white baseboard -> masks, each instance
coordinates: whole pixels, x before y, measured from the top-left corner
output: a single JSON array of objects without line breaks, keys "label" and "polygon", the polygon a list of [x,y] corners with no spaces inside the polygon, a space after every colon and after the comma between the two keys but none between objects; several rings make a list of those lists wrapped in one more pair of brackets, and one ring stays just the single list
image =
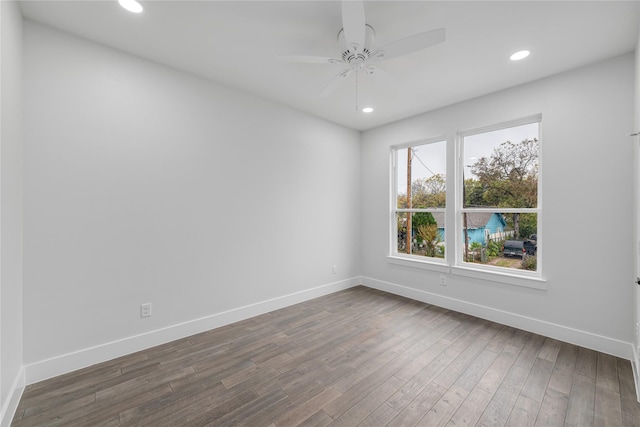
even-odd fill
[{"label": "white baseboard", "polygon": [[172,341],[236,322],[305,301],[359,285],[360,277],[355,277],[298,292],[278,297],[178,324],[130,337],[33,363],[25,366],[25,376],[26,384],[31,384],[66,373]]},{"label": "white baseboard", "polygon": [[634,357],[633,344],[561,325],[473,303],[404,286],[367,277],[361,277],[362,285],[452,310],[531,332],[548,337],[630,360]]},{"label": "white baseboard", "polygon": [[631,361],[634,378],[635,387],[637,400],[640,402],[640,355],[638,352],[637,347],[633,346],[633,357]]},{"label": "white baseboard", "polygon": [[18,373],[6,398],[2,404],[0,415],[0,426],[5,427],[9,427],[13,419],[23,393],[25,386],[25,371],[23,366]]}]

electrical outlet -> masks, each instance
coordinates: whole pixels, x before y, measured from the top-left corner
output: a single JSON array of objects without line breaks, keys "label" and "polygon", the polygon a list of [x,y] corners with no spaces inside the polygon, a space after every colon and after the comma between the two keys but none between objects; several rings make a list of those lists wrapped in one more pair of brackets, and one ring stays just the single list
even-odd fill
[{"label": "electrical outlet", "polygon": [[140,317],[142,318],[146,317],[150,317],[152,313],[152,307],[151,303],[145,303],[140,305]]},{"label": "electrical outlet", "polygon": [[332,274],[335,274],[333,275],[337,274],[337,267],[338,266],[334,265],[332,267]]},{"label": "electrical outlet", "polygon": [[440,275],[439,285],[444,286],[448,285],[446,283],[446,276],[444,275]]}]

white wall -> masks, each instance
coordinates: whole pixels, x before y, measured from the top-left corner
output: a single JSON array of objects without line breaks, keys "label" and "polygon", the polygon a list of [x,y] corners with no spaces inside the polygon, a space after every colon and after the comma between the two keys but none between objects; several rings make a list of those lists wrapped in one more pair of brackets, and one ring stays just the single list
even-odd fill
[{"label": "white wall", "polygon": [[[362,271],[364,284],[409,296],[614,354],[630,358],[633,338],[632,286],[633,270],[632,158],[632,144],[627,135],[633,127],[634,56],[630,54],[428,113],[363,133],[361,150],[363,192],[362,255]],[[439,274],[387,263],[389,210],[389,146],[445,134],[451,142],[457,132],[542,113],[541,137],[542,221],[542,261],[548,290],[538,290],[456,276],[448,276],[446,288],[439,285]]]},{"label": "white wall", "polygon": [[[24,357],[29,383],[101,360],[359,283],[359,133],[260,99],[36,24],[25,20],[24,264]],[[153,316],[141,320],[139,305],[153,303]]]},{"label": "white wall", "polygon": [[17,3],[13,1],[0,1],[0,209],[0,412],[0,425],[6,425],[13,415],[24,385],[23,359],[22,300],[22,146],[23,139],[22,128],[22,19]]},{"label": "white wall", "polygon": [[[635,230],[634,231],[635,246],[634,253],[634,265],[635,277],[640,279],[640,168],[640,136],[635,136],[630,139],[633,146],[633,171],[634,175],[631,199],[633,202],[633,210]],[[633,286],[633,300],[635,304],[635,310],[633,323],[635,331],[634,342],[634,354],[632,360],[632,365],[635,377],[635,381],[638,400],[640,401],[640,286]],[[640,49],[636,48],[635,55],[634,107],[633,122],[634,124],[633,133],[640,132]],[[639,33],[637,46],[640,46],[640,35]]]}]

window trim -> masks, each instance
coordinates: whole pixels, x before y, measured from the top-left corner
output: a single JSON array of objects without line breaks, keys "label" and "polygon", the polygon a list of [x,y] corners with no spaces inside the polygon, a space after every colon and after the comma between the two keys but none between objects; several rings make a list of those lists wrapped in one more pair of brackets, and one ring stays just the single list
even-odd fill
[{"label": "window trim", "polygon": [[[390,147],[390,171],[391,175],[390,184],[390,205],[389,224],[390,242],[388,259],[394,264],[408,265],[405,261],[417,263],[416,266],[424,265],[436,267],[437,266],[436,270],[440,271],[442,266],[446,266],[447,273],[450,265],[448,252],[445,248],[445,257],[443,258],[420,256],[409,254],[402,254],[397,251],[398,243],[396,224],[396,215],[400,212],[412,213],[421,212],[442,212],[445,218],[444,227],[446,231],[447,223],[447,211],[446,204],[444,208],[406,208],[398,209],[397,204],[398,177],[396,172],[397,166],[397,155],[398,151],[406,148],[436,143],[445,143],[445,154],[448,150],[448,140],[445,135],[444,135],[412,141],[394,145]],[[445,157],[445,162],[448,170],[449,162]]]},{"label": "window trim", "polygon": [[[542,212],[541,174],[538,173],[537,208],[465,208],[463,197],[463,178],[464,166],[463,162],[464,146],[464,138],[470,136],[536,123],[538,124],[538,140],[541,141],[542,114],[529,116],[496,124],[466,130],[456,133],[455,150],[456,154],[455,211],[455,224],[456,242],[463,241],[462,216],[463,212],[494,212],[498,210],[502,213],[535,213],[537,217],[537,232],[541,236]],[[542,280],[542,256],[544,248],[539,249],[537,257],[537,270],[534,272],[522,270],[499,268],[471,263],[464,261],[462,252],[456,246],[455,257],[452,267],[465,270],[481,271],[508,277],[514,277],[537,281]],[[541,152],[542,143],[538,147],[538,169],[541,170]]]}]

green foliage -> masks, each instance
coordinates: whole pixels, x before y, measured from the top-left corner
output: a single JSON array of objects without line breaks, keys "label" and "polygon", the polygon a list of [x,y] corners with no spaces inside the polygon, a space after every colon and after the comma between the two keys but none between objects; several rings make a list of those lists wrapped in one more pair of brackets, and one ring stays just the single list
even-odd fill
[{"label": "green foliage", "polygon": [[420,240],[424,241],[425,247],[425,255],[428,256],[433,257],[437,256],[439,251],[438,246],[442,241],[436,224],[423,224],[417,227],[417,233]]},{"label": "green foliage", "polygon": [[427,225],[437,225],[436,221],[431,212],[418,212],[413,214],[412,219],[412,224],[415,230],[418,226]]},{"label": "green foliage", "polygon": [[522,269],[535,271],[537,268],[537,258],[538,257],[534,256],[525,255],[522,260]]},{"label": "green foliage", "polygon": [[483,196],[485,192],[485,188],[481,182],[477,180],[471,179],[466,179],[464,182],[464,207],[480,207],[485,206],[485,202],[483,200]]},{"label": "green foliage", "polygon": [[532,234],[537,234],[537,215],[529,213],[520,213],[519,230],[519,237],[523,239],[528,238]]},{"label": "green foliage", "polygon": [[517,144],[507,141],[495,148],[490,158],[482,157],[471,165],[471,172],[476,176],[483,192],[482,197],[483,205],[488,206],[518,208],[529,208],[537,206],[538,162],[538,139],[523,141]]},{"label": "green foliage", "polygon": [[[427,178],[418,178],[412,181],[411,188],[411,208],[442,208],[446,206],[446,179],[444,174],[437,174]],[[403,193],[397,195],[397,208],[408,208],[407,195]]]},{"label": "green foliage", "polygon": [[446,180],[444,175],[440,174],[436,174],[428,178],[417,179],[412,182],[412,208],[422,208],[445,207],[446,203]]},{"label": "green foliage", "polygon": [[401,193],[403,194],[398,194],[397,199],[397,207],[402,209],[407,208],[407,199],[406,194]]},{"label": "green foliage", "polygon": [[500,255],[502,250],[502,242],[490,241],[489,242],[487,246],[487,255],[490,257],[495,257]]}]

